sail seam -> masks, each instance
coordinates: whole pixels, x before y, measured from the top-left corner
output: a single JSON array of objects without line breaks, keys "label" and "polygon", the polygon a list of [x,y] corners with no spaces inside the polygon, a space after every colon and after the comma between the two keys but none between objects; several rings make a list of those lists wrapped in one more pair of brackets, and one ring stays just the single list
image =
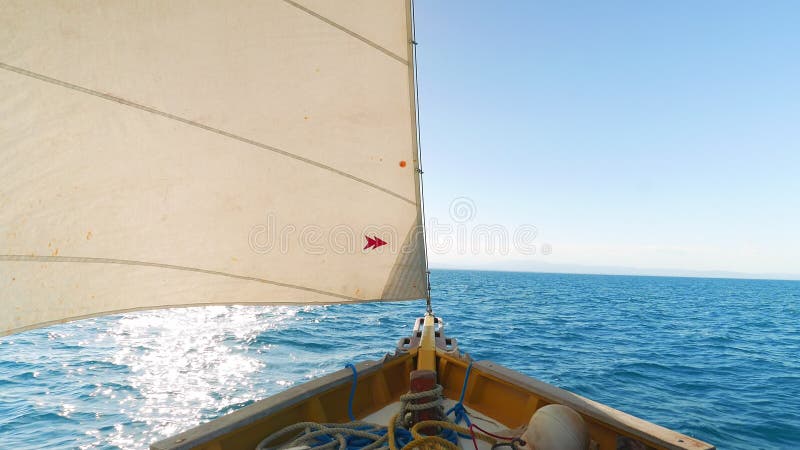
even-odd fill
[{"label": "sail seam", "polygon": [[363,299],[302,286],[254,277],[192,267],[142,261],[107,258],[84,257],[29,255],[0,255],[0,261],[27,262],[55,262],[78,263],[109,264],[126,265],[152,267],[201,273],[211,275],[221,276],[243,280],[256,282],[306,291],[353,301],[362,301]]},{"label": "sail seam", "polygon": [[284,2],[334,27],[359,40],[400,62],[408,66],[409,62],[400,56],[359,34],[309,9],[291,0],[284,0]]},{"label": "sail seam", "polygon": [[80,86],[44,75],[0,62],[0,68],[25,76],[94,96],[126,106],[189,125],[198,128],[266,150],[270,151],[295,160],[323,169],[373,188],[416,206],[417,202],[376,184],[333,167],[245,137],[195,121],[112,95]]}]

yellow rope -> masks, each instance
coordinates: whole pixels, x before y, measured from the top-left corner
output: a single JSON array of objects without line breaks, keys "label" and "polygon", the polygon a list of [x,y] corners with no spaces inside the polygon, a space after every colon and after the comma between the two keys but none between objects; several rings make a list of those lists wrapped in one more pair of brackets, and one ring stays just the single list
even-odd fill
[{"label": "yellow rope", "polygon": [[[434,426],[450,429],[462,434],[472,434],[472,431],[467,428],[459,426],[450,422],[444,421],[429,420],[427,421],[422,421],[412,426],[410,431],[414,439],[399,450],[408,450],[415,448],[421,450],[461,450],[461,448],[455,444],[438,436],[427,436],[423,435],[418,431],[423,428]],[[398,450],[395,439],[395,425],[399,414],[393,416],[388,426],[388,438],[390,450]],[[498,443],[495,439],[487,435],[475,432],[474,436],[478,439],[482,440],[492,445]]]},{"label": "yellow rope", "polygon": [[416,438],[403,447],[403,450],[417,449],[422,450],[462,450],[460,447],[447,440],[437,436],[425,436],[418,438]]}]

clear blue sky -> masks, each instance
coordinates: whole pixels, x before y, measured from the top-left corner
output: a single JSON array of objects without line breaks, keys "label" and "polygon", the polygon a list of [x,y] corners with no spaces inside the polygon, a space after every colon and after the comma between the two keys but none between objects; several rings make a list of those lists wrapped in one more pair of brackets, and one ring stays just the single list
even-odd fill
[{"label": "clear blue sky", "polygon": [[535,242],[552,246],[551,255],[494,255],[483,252],[431,252],[432,265],[491,265],[501,260],[524,265],[531,261],[558,264],[800,275],[800,91],[800,2],[711,1],[509,2],[415,0],[416,9],[422,140],[428,217],[450,222],[448,207],[455,197],[469,197],[478,210],[471,224],[499,224],[511,229],[521,224],[534,224],[540,232]]}]

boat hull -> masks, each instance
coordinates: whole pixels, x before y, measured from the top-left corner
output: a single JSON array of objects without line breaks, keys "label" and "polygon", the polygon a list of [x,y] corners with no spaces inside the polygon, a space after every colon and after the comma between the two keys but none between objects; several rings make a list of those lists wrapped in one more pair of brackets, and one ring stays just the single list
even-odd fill
[{"label": "boat hull", "polygon": [[[465,392],[464,405],[513,429],[525,425],[537,409],[549,404],[563,404],[576,410],[587,424],[593,448],[601,450],[624,449],[672,449],[713,450],[715,446],[651,423],[488,361],[473,362]],[[295,387],[230,414],[151,445],[151,450],[210,450],[253,449],[267,436],[291,424],[304,421],[340,423],[349,421],[347,407],[352,381],[352,372],[347,368]],[[358,381],[353,403],[354,416],[363,418],[398,400],[409,388],[409,373],[416,368],[417,358],[415,351],[385,357],[381,360],[357,364]],[[437,351],[436,366],[444,398],[459,399],[469,363],[468,357]]]}]

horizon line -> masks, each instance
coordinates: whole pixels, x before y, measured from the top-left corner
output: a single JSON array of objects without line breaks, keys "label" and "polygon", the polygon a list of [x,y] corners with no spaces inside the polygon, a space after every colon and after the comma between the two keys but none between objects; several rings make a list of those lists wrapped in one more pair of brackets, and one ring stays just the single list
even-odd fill
[{"label": "horizon line", "polygon": [[[559,271],[539,269],[515,269],[445,266],[432,264],[429,269],[436,270],[463,271],[494,272],[517,273],[530,273],[564,275],[621,276],[646,277],[673,278],[721,279],[743,280],[784,281],[800,282],[800,274],[758,274],[720,271],[716,275],[713,270],[708,272],[687,270],[687,272],[697,272],[693,274],[670,274],[640,273],[616,273],[604,272],[601,270],[580,272],[582,271]],[[650,269],[656,271],[662,271],[669,272],[669,269]],[[647,271],[648,269],[630,269],[635,270]]]}]

